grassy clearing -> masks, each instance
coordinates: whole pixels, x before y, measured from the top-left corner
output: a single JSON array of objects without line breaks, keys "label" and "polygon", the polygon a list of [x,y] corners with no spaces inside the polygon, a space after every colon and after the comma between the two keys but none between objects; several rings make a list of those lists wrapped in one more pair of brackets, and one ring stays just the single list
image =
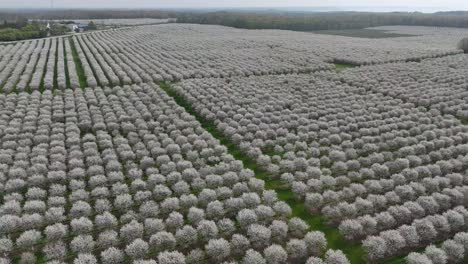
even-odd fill
[{"label": "grassy clearing", "polygon": [[63,43],[63,53],[64,59],[63,57],[64,62],[65,78],[66,82],[66,86],[67,88],[71,88],[70,80],[69,76],[69,72],[67,60],[67,54],[66,50],[65,45],[66,38],[65,38],[61,40]]},{"label": "grassy clearing", "polygon": [[253,170],[257,178],[264,180],[266,188],[274,190],[278,193],[278,198],[283,201],[289,204],[292,209],[292,216],[301,218],[309,224],[313,230],[318,230],[324,232],[328,242],[328,247],[332,249],[340,249],[345,253],[352,264],[364,263],[364,251],[360,244],[346,242],[339,233],[337,229],[326,226],[324,219],[320,216],[313,216],[307,211],[303,203],[296,200],[293,193],[282,186],[280,180],[272,179],[268,172],[260,167],[251,159],[242,153],[238,147],[234,144],[219,131],[216,128],[215,124],[205,119],[193,109],[191,105],[168,84],[163,82],[159,85],[167,94],[175,100],[178,105],[183,107],[186,111],[197,119],[201,124],[203,128],[220,141],[221,144],[227,147],[229,153],[237,159],[242,161],[245,167]]},{"label": "grassy clearing", "polygon": [[45,63],[43,67],[43,74],[41,78],[41,81],[39,86],[39,90],[41,93],[44,92],[45,89],[44,84],[44,79],[47,71],[47,67],[50,53],[50,50],[52,46],[52,40],[49,45]]},{"label": "grassy clearing", "polygon": [[[97,85],[103,87],[101,84],[100,80],[97,75],[94,67],[92,63],[90,63],[90,60],[87,53],[84,51],[83,47],[85,44],[83,40],[83,44],[77,37],[76,39],[77,45],[79,45],[81,51],[82,51],[85,58],[92,72],[95,79],[96,79]],[[72,42],[74,42],[73,40]]]},{"label": "grassy clearing", "polygon": [[336,70],[343,70],[351,68],[357,67],[356,65],[343,63],[333,63],[335,66]]},{"label": "grassy clearing", "polygon": [[58,90],[58,78],[57,80],[58,74],[58,40],[56,40],[57,42],[55,53],[54,73],[53,82],[53,89],[54,91]]},{"label": "grassy clearing", "polygon": [[394,33],[388,30],[368,29],[346,29],[342,30],[323,30],[311,31],[312,33],[329,35],[333,35],[349,37],[364,38],[376,39],[383,38],[411,37],[416,36],[418,35],[403,34],[395,33]]},{"label": "grassy clearing", "polygon": [[81,89],[82,88],[83,89],[88,86],[85,73],[80,59],[79,58],[75,45],[74,41],[70,38],[69,37],[70,46],[72,53],[73,58],[75,65]]}]

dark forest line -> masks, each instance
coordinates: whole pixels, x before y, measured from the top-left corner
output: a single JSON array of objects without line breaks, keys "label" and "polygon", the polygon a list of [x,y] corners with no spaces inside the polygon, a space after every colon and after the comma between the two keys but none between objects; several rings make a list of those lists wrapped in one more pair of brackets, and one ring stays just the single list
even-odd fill
[{"label": "dark forest line", "polygon": [[4,16],[11,22],[12,17],[25,21],[24,18],[33,19],[84,19],[151,18],[177,18],[178,23],[189,23],[223,25],[237,28],[254,29],[282,29],[302,31],[327,30],[352,29],[389,25],[431,26],[442,27],[459,27],[468,28],[468,12],[463,11],[445,12],[439,12],[431,14],[423,13],[407,13],[403,12],[383,13],[361,12],[320,12],[316,13],[306,12],[282,12],[274,11],[270,13],[264,12],[235,12],[221,11],[217,12],[165,10],[107,10],[103,9],[93,10],[82,9],[64,10],[35,10],[31,9],[19,11],[0,10],[0,22]]},{"label": "dark forest line", "polygon": [[325,30],[356,29],[379,26],[394,25],[427,26],[446,27],[468,27],[468,15],[464,14],[460,15],[436,13],[434,14],[410,13],[378,13],[356,12],[323,13],[303,14],[299,13],[275,14],[239,13],[217,12],[213,13],[196,14],[194,13],[181,13],[178,17],[178,22],[183,23],[212,24],[228,26],[239,28],[254,29],[282,29],[302,31]]}]

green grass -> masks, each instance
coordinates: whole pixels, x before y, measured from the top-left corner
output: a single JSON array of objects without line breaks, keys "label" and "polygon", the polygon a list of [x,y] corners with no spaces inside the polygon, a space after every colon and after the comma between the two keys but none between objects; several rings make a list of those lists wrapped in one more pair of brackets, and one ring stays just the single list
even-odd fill
[{"label": "green grass", "polygon": [[53,86],[53,91],[58,90],[58,78],[57,80],[58,74],[58,38],[57,40],[53,40],[56,41],[55,59],[54,66]]},{"label": "green grass", "polygon": [[45,63],[43,67],[43,74],[41,78],[41,81],[39,86],[39,90],[41,93],[44,92],[45,89],[44,84],[44,79],[47,71],[47,67],[50,53],[50,49],[52,46],[52,41],[49,45],[47,54]]},{"label": "green grass", "polygon": [[323,30],[311,31],[312,33],[330,35],[335,35],[348,37],[365,38],[376,39],[382,38],[386,38],[409,37],[416,36],[418,35],[401,34],[392,32],[387,30],[369,29],[346,29],[342,30]]},{"label": "green grass", "polygon": [[282,152],[275,151],[274,148],[270,147],[271,148],[266,148],[262,150],[262,153],[264,153],[264,155],[267,155],[271,157],[278,155],[279,156],[281,156],[285,154]]},{"label": "green grass", "polygon": [[314,216],[309,213],[302,202],[296,200],[292,192],[284,188],[279,179],[272,179],[268,172],[260,167],[251,159],[242,153],[238,147],[234,144],[219,131],[216,128],[215,124],[205,119],[193,109],[189,102],[188,102],[173,89],[169,84],[163,82],[159,84],[162,89],[190,114],[196,118],[201,124],[203,128],[220,141],[221,144],[227,147],[229,153],[237,159],[242,161],[245,167],[254,171],[256,177],[265,181],[265,188],[275,190],[278,194],[279,199],[286,202],[292,209],[292,217],[298,217],[304,220],[311,226],[312,230],[318,230],[323,232],[327,239],[329,248],[342,250],[347,256],[351,263],[355,264],[360,263],[365,263],[363,258],[364,254],[363,248],[357,243],[350,243],[345,241],[336,228],[326,226],[324,219],[320,216]]},{"label": "green grass", "polygon": [[80,88],[84,89],[85,88],[88,86],[85,73],[80,59],[79,58],[75,45],[74,40],[73,42],[72,38],[69,38],[71,51],[72,51],[73,61],[74,59],[75,66],[77,73],[80,85]]},{"label": "green grass", "polygon": [[334,64],[336,69],[339,70],[343,70],[356,67],[356,65],[344,63],[340,63],[334,62],[336,63],[332,63]]},{"label": "green grass", "polygon": [[65,43],[66,39],[62,39],[63,49],[63,53],[64,59],[63,57],[64,63],[65,74],[66,86],[67,88],[71,88],[70,80],[69,76],[69,72],[67,60],[67,55]]},{"label": "green grass", "polygon": [[[83,44],[77,37],[76,39],[77,45],[79,45],[80,49],[83,53],[85,60],[86,58],[87,63],[91,70],[95,79],[96,79],[97,85],[98,86],[103,87],[103,85],[101,85],[100,78],[99,80],[97,73],[96,75],[96,71],[94,67],[94,64],[90,63],[90,60],[87,53],[85,52],[84,51],[83,46],[87,44],[83,41]],[[75,47],[76,49],[76,46]]]}]

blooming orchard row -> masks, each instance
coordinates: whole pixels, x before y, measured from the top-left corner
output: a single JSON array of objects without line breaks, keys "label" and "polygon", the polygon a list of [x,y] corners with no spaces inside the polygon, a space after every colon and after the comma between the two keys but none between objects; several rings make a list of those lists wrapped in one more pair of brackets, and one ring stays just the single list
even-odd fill
[{"label": "blooming orchard row", "polygon": [[93,19],[89,20],[83,19],[76,19],[72,20],[76,23],[78,23],[87,24],[92,21],[93,22],[97,25],[110,26],[135,26],[142,25],[155,24],[159,24],[168,23],[170,19],[165,19],[143,18],[137,18],[135,19]]},{"label": "blooming orchard row", "polygon": [[[126,84],[146,82],[154,80],[147,74],[126,57],[118,53],[114,53],[110,50],[104,50],[99,42],[92,43],[97,40],[93,38],[93,42],[88,42],[88,37],[92,37],[94,34],[90,35],[83,35],[79,38],[74,38],[75,43],[84,53],[80,55],[80,59],[84,60],[85,56],[88,58],[89,66],[89,70],[86,70],[86,76],[92,76],[93,71],[94,72],[100,85],[118,85],[121,83]],[[132,65],[136,67],[138,72],[136,72],[132,69]]]},{"label": "blooming orchard row", "polygon": [[[330,225],[338,227],[345,239],[356,241],[366,239],[364,245],[370,253],[367,258],[372,261],[379,261],[429,244],[447,236],[462,231],[468,226],[467,211],[462,206],[468,203],[468,178],[464,172],[468,167],[468,128],[452,116],[445,116],[435,109],[429,110],[378,92],[344,84],[329,75],[315,77],[308,75],[287,75],[243,78],[188,80],[174,85],[177,92],[193,105],[195,110],[205,118],[214,122],[219,130],[248,155],[291,189],[298,200],[303,201],[310,212],[322,214]],[[421,220],[424,225],[439,227],[443,223],[443,232],[428,238],[418,239],[417,233],[409,233],[408,229],[416,231]],[[402,237],[400,247],[395,247],[392,240],[399,231]],[[378,245],[389,245],[383,249],[374,248]],[[405,239],[414,239],[405,244]]]},{"label": "blooming orchard row", "polygon": [[52,41],[51,46],[48,52],[48,57],[46,67],[46,69],[43,81],[44,83],[44,88],[48,90],[52,90],[54,85],[55,69],[55,56],[57,52],[57,41]]},{"label": "blooming orchard row", "polygon": [[30,55],[35,51],[35,47],[38,42],[27,42],[15,45],[8,50],[5,48],[0,67],[0,87],[7,92],[12,91],[21,75],[22,71],[27,64]]},{"label": "blooming orchard row", "polygon": [[291,208],[284,202],[280,201],[274,191],[266,190],[263,181],[255,178],[252,171],[244,168],[242,162],[235,160],[219,142],[203,129],[197,121],[180,107],[157,86],[148,84],[110,88],[67,89],[53,93],[51,91],[0,95],[0,199],[0,256],[4,262],[18,257],[22,263],[35,263],[37,255],[41,255],[51,263],[121,263],[130,260],[139,263],[181,264],[188,263],[303,263],[349,263],[341,251],[327,250],[327,242],[323,233],[313,230],[300,218],[291,218]]},{"label": "blooming orchard row", "polygon": [[371,29],[385,31],[384,33],[394,33],[409,36],[403,37],[375,39],[362,39],[360,44],[357,39],[352,41],[354,45],[347,46],[355,51],[353,52],[344,52],[336,54],[335,58],[344,62],[358,65],[375,64],[402,61],[400,62],[417,61],[426,58],[434,58],[463,52],[455,49],[457,44],[462,37],[468,34],[468,30],[464,28],[423,27],[421,26],[384,26],[382,27],[368,28]]},{"label": "blooming orchard row", "polygon": [[457,263],[462,261],[468,257],[468,232],[460,232],[455,235],[452,239],[447,240],[443,242],[440,248],[434,245],[431,245],[426,248],[423,253],[411,253],[408,257],[408,264],[418,264],[431,263],[435,264],[442,263]]},{"label": "blooming orchard row", "polygon": [[[36,65],[40,59],[44,50],[43,46],[48,44],[42,40],[37,42],[37,45],[32,53],[30,58],[26,65],[27,66],[21,65],[15,65],[16,69],[21,70],[25,69],[22,74],[18,71],[16,72],[12,72],[11,75],[3,87],[3,90],[7,92],[13,90],[15,83],[17,91],[25,91],[29,82],[32,81],[31,79],[34,75]],[[33,82],[38,82],[35,78]],[[5,74],[5,76],[8,72],[8,69]]]},{"label": "blooming orchard row", "polygon": [[[56,59],[57,59],[56,65],[57,69],[57,74],[56,78],[57,84],[58,89],[62,90],[67,88],[67,81],[65,71],[66,67],[65,66],[65,55],[64,50],[65,52],[64,42],[68,41],[68,39],[64,39],[66,40],[59,40],[57,44],[57,55]],[[72,68],[74,72],[76,72],[76,68]],[[80,86],[76,86],[74,87],[78,87]]]},{"label": "blooming orchard row", "polygon": [[[0,51],[0,87],[3,93],[52,89],[76,88],[82,86],[96,87],[113,86],[165,80],[169,81],[196,78],[265,75],[295,73],[306,73],[334,68],[330,62],[338,62],[351,63],[356,65],[415,60],[444,56],[462,52],[449,46],[446,39],[453,39],[455,34],[448,34],[435,29],[429,33],[425,31],[423,37],[409,37],[394,39],[380,39],[374,40],[298,32],[275,30],[242,30],[218,26],[179,24],[167,24],[126,28],[82,34],[71,37],[29,41],[6,45]],[[72,48],[76,49],[77,59],[81,65],[83,72],[77,73]]]},{"label": "blooming orchard row", "polygon": [[[441,214],[432,215],[416,220],[411,225],[404,225],[396,230],[391,230],[382,232],[377,236],[370,236],[363,242],[364,246],[368,251],[368,257],[372,260],[378,260],[393,255],[402,250],[405,251],[418,248],[422,245],[428,245],[436,241],[447,239],[450,235],[468,229],[468,212],[464,206],[460,206]],[[449,240],[443,243],[443,247],[446,251],[448,258],[447,263],[459,263],[465,259],[464,248],[468,246],[468,241],[465,240],[460,244],[453,245],[453,241]],[[411,252],[408,257],[410,263],[416,254]]]},{"label": "blooming orchard row", "polygon": [[[45,39],[22,42],[5,46],[0,52],[0,92],[5,93],[31,91],[41,90],[39,89],[51,90],[55,88],[63,90],[67,87],[66,69],[70,79],[70,87],[80,87],[73,57],[68,38],[51,38]],[[65,56],[67,56],[67,67],[65,67]]]},{"label": "blooming orchard row", "polygon": [[78,37],[82,43],[90,47],[85,52],[88,58],[96,57],[91,66],[97,71],[102,71],[109,75],[116,75],[124,83],[131,81],[137,83],[145,81],[177,80],[191,78],[237,76],[261,75],[277,73],[308,72],[315,70],[332,68],[329,64],[323,62],[316,56],[305,56],[300,52],[284,50],[280,47],[270,46],[260,43],[257,47],[255,42],[233,39],[238,35],[223,34],[215,41],[216,28],[211,26],[177,25],[170,25],[139,27],[130,29],[98,32],[94,34],[82,35]]},{"label": "blooming orchard row", "polygon": [[468,119],[468,85],[466,81],[468,57],[464,55],[457,55],[436,59],[424,60],[419,63],[396,63],[379,65],[352,69],[335,74],[327,74],[329,78],[333,78],[357,87],[362,87],[369,91],[381,93],[410,102],[418,106],[437,109],[443,113],[455,115],[461,118]]},{"label": "blooming orchard row", "polygon": [[[292,214],[292,209],[238,160],[191,116],[153,82],[167,80],[181,82],[171,85],[206,121],[214,123],[218,130],[301,202],[311,215],[320,215],[330,227],[337,228],[345,240],[362,243],[368,262],[379,262],[404,254],[410,263],[456,263],[466,256],[468,219],[468,127],[455,117],[466,118],[466,56],[461,54],[411,63],[400,62],[457,53],[440,38],[448,35],[435,29],[419,37],[407,37],[396,40],[367,40],[276,30],[249,31],[216,26],[168,24],[104,31],[64,38],[52,38],[5,45],[0,50],[0,262],[36,263],[38,256],[52,263],[157,263],[162,264],[195,263],[281,263],[334,264],[349,263],[342,251],[328,250],[325,235]],[[394,63],[361,67],[339,72],[333,71],[332,60],[359,64]],[[431,244],[444,241],[439,248]],[[435,46],[427,45],[432,38]]]},{"label": "blooming orchard row", "polygon": [[[387,62],[417,60],[462,53],[450,46],[431,47],[428,43],[425,47],[413,43],[409,37],[397,40],[373,40],[287,31],[271,30],[258,30],[254,31],[234,29],[218,26],[178,24],[157,25],[98,32],[78,36],[75,41],[80,42],[85,55],[79,57],[82,61],[86,57],[92,70],[85,73],[89,79],[93,71],[96,79],[103,85],[111,84],[115,85],[165,80],[169,81],[193,78],[244,76],[290,73],[302,73],[333,68],[328,62],[335,61],[356,64],[371,64]],[[429,38],[440,38],[437,34]]]},{"label": "blooming orchard row", "polygon": [[[51,40],[46,38],[43,48],[40,53],[39,58],[37,61],[36,65],[29,84],[30,90],[35,91],[35,90],[39,90],[40,87],[44,77],[44,73],[47,69],[46,67],[48,58],[49,50],[51,46]],[[24,91],[28,88],[28,84],[20,86],[16,87],[17,91]],[[2,91],[3,93],[7,93],[8,92],[3,89]],[[41,41],[43,40],[38,40]]]},{"label": "blooming orchard row", "polygon": [[80,83],[78,75],[76,70],[73,70],[78,66],[76,66],[72,52],[70,41],[64,40],[65,45],[64,46],[66,54],[66,62],[65,60],[68,76],[68,80],[70,84],[70,87],[74,88],[76,87],[80,87]]}]

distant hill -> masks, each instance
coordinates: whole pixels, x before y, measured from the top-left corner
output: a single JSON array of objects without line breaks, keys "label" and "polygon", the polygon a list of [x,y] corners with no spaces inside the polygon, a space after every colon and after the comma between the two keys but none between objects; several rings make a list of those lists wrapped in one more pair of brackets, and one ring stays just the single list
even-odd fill
[{"label": "distant hill", "polygon": [[460,16],[468,16],[468,11],[446,11],[442,12],[438,12],[434,13],[436,15],[443,15]]}]

